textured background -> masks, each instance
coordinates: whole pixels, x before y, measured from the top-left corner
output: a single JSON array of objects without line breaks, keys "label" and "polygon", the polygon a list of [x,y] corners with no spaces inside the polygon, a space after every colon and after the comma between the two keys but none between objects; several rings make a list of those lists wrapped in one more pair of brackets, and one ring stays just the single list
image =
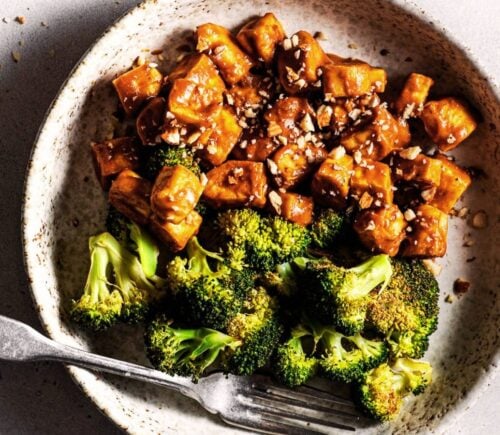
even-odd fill
[{"label": "textured background", "polygon": [[[129,0],[12,0],[2,2],[0,13],[0,174],[0,303],[0,313],[23,321],[39,329],[39,323],[32,305],[23,268],[20,234],[20,219],[24,173],[31,147],[44,114],[68,73],[92,42],[117,18],[138,1]],[[72,382],[61,366],[48,363],[21,365],[0,362],[0,434],[73,434],[111,434],[120,432],[95,409]],[[445,1],[420,0],[416,1],[430,21],[438,21],[460,41],[471,49],[487,71],[498,80],[500,76],[500,59],[498,52],[500,33],[498,26],[500,3],[496,0],[449,0]],[[466,434],[498,433],[500,417],[497,411],[500,394],[500,378],[496,379],[478,405],[464,416],[460,432]],[[16,16],[24,16],[26,20],[23,25],[15,21]],[[20,56],[18,62],[13,61],[12,52]]]}]

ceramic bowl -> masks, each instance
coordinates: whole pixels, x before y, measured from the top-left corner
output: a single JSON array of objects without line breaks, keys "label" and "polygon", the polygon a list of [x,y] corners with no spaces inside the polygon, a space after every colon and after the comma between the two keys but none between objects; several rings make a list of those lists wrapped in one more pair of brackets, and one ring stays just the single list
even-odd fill
[{"label": "ceramic bowl", "polygon": [[[161,0],[146,2],[133,9],[111,27],[90,49],[68,78],[50,109],[36,141],[27,174],[23,221],[26,264],[34,300],[47,333],[59,342],[107,355],[146,364],[140,330],[120,326],[98,335],[84,333],[72,325],[67,316],[68,302],[81,291],[88,268],[87,238],[102,230],[106,201],[94,175],[89,149],[89,141],[103,139],[112,129],[109,120],[117,102],[109,81],[129,67],[136,56],[148,54],[147,50],[164,49],[165,60],[159,64],[166,72],[179,54],[177,50],[196,25],[209,21],[235,29],[252,16],[273,11],[283,23],[289,34],[298,30],[321,31],[329,37],[322,43],[327,50],[345,56],[357,57],[386,68],[389,75],[389,94],[399,89],[406,74],[416,71],[432,76],[436,80],[435,95],[456,94],[465,96],[480,112],[482,121],[476,133],[454,153],[460,164],[480,168],[483,175],[476,180],[459,206],[466,206],[473,212],[484,210],[489,217],[489,227],[479,230],[471,228],[466,219],[451,218],[448,254],[440,262],[444,267],[439,279],[442,290],[439,329],[432,337],[428,357],[435,369],[434,383],[421,397],[408,403],[398,420],[389,425],[373,427],[366,432],[409,432],[450,429],[462,412],[479,398],[482,389],[495,374],[499,358],[498,349],[499,327],[498,275],[494,275],[497,226],[499,142],[499,107],[497,95],[466,52],[447,36],[417,16],[417,9],[408,3],[366,0],[362,3],[345,0],[286,1],[270,0],[186,1]],[[235,432],[188,399],[158,387],[69,367],[70,374],[96,405],[118,425],[131,433],[223,434]],[[458,276],[472,282],[471,291],[451,304],[444,303],[445,296],[452,292],[452,283]],[[475,244],[463,247],[466,240]]]}]

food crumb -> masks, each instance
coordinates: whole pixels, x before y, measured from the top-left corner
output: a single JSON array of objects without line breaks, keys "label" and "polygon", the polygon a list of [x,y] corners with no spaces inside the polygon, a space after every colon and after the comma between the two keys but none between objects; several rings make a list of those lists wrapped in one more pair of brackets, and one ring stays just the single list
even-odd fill
[{"label": "food crumb", "polygon": [[454,283],[453,286],[453,291],[455,295],[459,298],[460,298],[469,291],[471,284],[467,281],[461,278],[457,278]]},{"label": "food crumb", "polygon": [[358,48],[357,44],[353,43],[349,43],[348,46],[349,49],[356,49]]},{"label": "food crumb", "polygon": [[326,35],[321,31],[316,31],[314,35],[314,38],[320,41],[327,41],[328,39]]},{"label": "food crumb", "polygon": [[45,21],[41,21],[40,24],[42,27],[48,27],[47,23]]},{"label": "food crumb", "polygon": [[11,54],[13,61],[17,63],[20,61],[21,57],[21,53],[18,51],[12,51]]},{"label": "food crumb", "polygon": [[411,62],[414,60],[410,57],[407,57],[403,60],[406,62]]},{"label": "food crumb", "polygon": [[452,295],[451,294],[447,294],[445,297],[444,301],[447,303],[453,303],[454,300]]},{"label": "food crumb", "polygon": [[390,53],[389,50],[388,50],[384,48],[382,49],[381,49],[379,53],[381,54],[379,55],[386,56]]},{"label": "food crumb", "polygon": [[480,210],[473,215],[470,223],[472,227],[478,229],[482,229],[488,226],[488,217],[485,211],[484,210]]},{"label": "food crumb", "polygon": [[26,20],[27,19],[23,16],[17,16],[15,19],[15,21],[22,25],[25,24]]},{"label": "food crumb", "polygon": [[2,20],[4,23],[9,23],[9,19],[5,17],[3,17]]}]

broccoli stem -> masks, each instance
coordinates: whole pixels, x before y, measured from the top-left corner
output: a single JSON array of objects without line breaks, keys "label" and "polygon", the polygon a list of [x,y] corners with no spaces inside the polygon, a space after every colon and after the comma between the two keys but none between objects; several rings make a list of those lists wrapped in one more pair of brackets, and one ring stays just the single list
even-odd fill
[{"label": "broccoli stem", "polygon": [[211,258],[221,263],[225,260],[221,256],[213,252],[207,250],[201,246],[197,238],[198,237],[194,237],[188,242],[187,249],[187,254],[189,259],[189,263],[190,271],[204,275],[210,275],[214,273],[209,264],[207,259]]},{"label": "broccoli stem", "polygon": [[105,299],[109,295],[107,275],[108,271],[109,257],[106,249],[96,245],[98,237],[91,237],[89,241],[89,247],[91,252],[90,269],[84,289],[84,294],[90,295],[91,302],[97,304],[101,300]]},{"label": "broccoli stem", "polygon": [[159,253],[159,249],[154,239],[150,236],[148,232],[142,229],[137,224],[133,223],[129,226],[130,232],[130,237],[135,244],[135,249],[139,256],[139,259],[145,274],[149,278],[155,276],[157,267],[157,262]]},{"label": "broccoli stem", "polygon": [[389,257],[384,254],[383,254],[372,257],[358,266],[348,269],[348,272],[353,272],[355,277],[352,289],[350,289],[350,294],[354,297],[361,297],[371,292],[377,285],[381,284],[379,292],[383,291],[390,281],[392,274],[392,268]]}]

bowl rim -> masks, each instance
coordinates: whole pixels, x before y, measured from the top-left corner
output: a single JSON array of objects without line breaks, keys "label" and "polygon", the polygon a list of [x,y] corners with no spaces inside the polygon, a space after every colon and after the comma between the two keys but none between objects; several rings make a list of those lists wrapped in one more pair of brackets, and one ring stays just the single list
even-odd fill
[{"label": "bowl rim", "polygon": [[[52,327],[45,319],[41,308],[36,297],[38,292],[35,288],[35,275],[33,271],[34,254],[31,249],[31,241],[27,234],[28,220],[26,212],[27,199],[30,195],[34,187],[31,182],[33,167],[32,163],[38,148],[39,143],[51,124],[51,117],[60,100],[64,98],[67,90],[78,70],[83,67],[88,57],[97,54],[106,41],[107,36],[116,30],[114,29],[132,18],[140,9],[155,7],[159,0],[143,0],[123,13],[110,24],[104,31],[85,51],[70,71],[58,90],[44,115],[30,152],[24,175],[21,214],[21,238],[24,269],[28,279],[28,285],[32,301],[43,329],[49,337],[53,337]],[[487,79],[487,85],[500,105],[500,86],[495,76],[489,73],[480,58],[466,45],[449,31],[437,18],[430,14],[412,0],[388,0],[392,4],[413,17],[425,22],[430,29],[441,35],[467,58],[477,70],[479,74]],[[107,406],[107,402],[94,394],[91,387],[81,379],[89,370],[65,364],[64,366],[74,383],[105,417],[122,430],[127,431],[128,427],[120,421],[121,413],[115,412],[113,407]],[[496,364],[497,368],[484,373],[473,386],[470,391],[475,392],[459,402],[461,408],[466,408],[475,404],[484,391],[500,372],[500,347],[492,360],[491,364]],[[451,427],[455,426],[460,418],[453,419],[448,411],[442,418],[440,424]],[[160,0],[164,3],[170,3],[175,0]],[[422,15],[433,20],[422,18]]]}]

